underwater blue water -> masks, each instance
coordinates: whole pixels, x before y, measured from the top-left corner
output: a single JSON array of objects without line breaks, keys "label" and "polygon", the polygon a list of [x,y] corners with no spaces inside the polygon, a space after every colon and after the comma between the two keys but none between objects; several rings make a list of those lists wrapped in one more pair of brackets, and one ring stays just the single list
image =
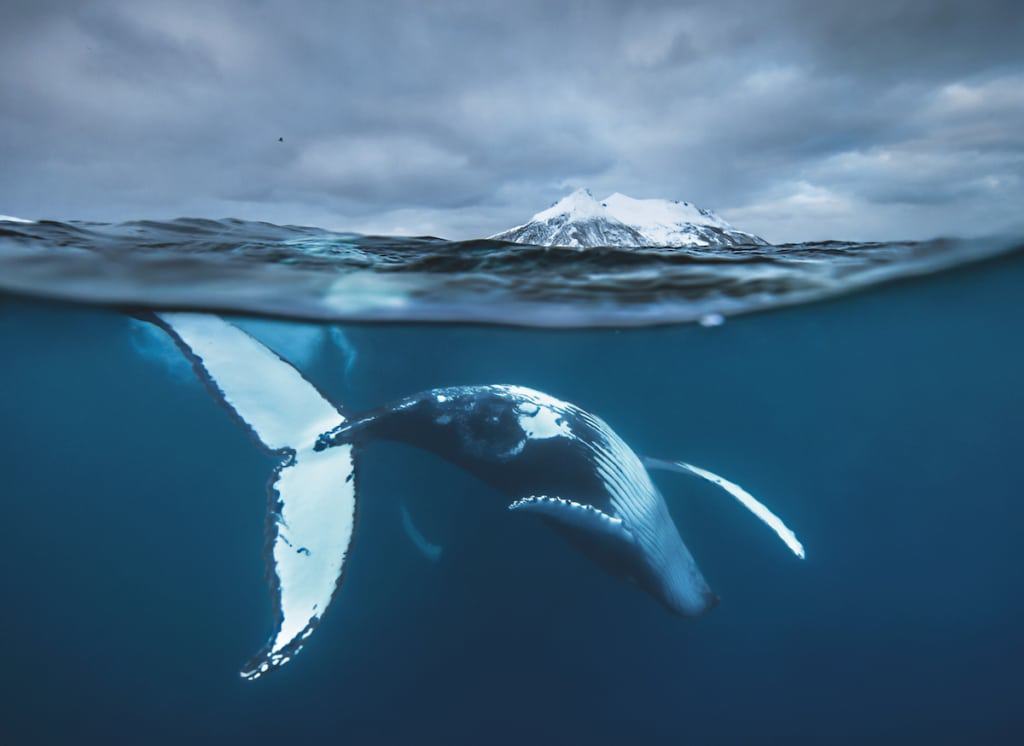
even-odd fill
[{"label": "underwater blue water", "polygon": [[[702,619],[680,620],[635,588],[603,573],[537,522],[513,516],[475,478],[423,452],[384,443],[367,448],[361,460],[358,528],[342,587],[316,633],[294,662],[255,683],[238,678],[239,666],[265,642],[273,620],[262,560],[266,481],[275,464],[215,402],[162,333],[119,312],[0,297],[0,465],[5,519],[0,636],[5,642],[0,732],[3,742],[437,743],[856,743],[873,742],[1020,743],[1024,736],[1020,673],[1024,665],[1024,563],[1021,559],[1024,407],[1024,258],[1021,254],[829,301],[738,317],[714,328],[688,325],[633,329],[541,330],[430,324],[329,326],[260,319],[245,327],[290,359],[331,398],[356,412],[432,386],[506,381],[546,391],[598,413],[639,453],[697,463],[744,485],[786,520],[807,547],[801,562],[737,504],[712,486],[670,474],[655,474],[682,534],[722,603]],[[426,558],[403,529],[402,506],[442,556]]]}]

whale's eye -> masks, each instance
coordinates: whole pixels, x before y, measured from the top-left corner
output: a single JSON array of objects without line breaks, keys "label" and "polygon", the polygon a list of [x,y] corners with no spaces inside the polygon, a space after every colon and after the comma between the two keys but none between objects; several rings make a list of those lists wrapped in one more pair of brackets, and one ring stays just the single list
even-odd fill
[{"label": "whale's eye", "polygon": [[522,430],[518,424],[518,414],[504,402],[485,402],[477,403],[468,416],[457,418],[456,421],[464,448],[478,457],[490,460],[506,460],[522,451],[525,441]]}]

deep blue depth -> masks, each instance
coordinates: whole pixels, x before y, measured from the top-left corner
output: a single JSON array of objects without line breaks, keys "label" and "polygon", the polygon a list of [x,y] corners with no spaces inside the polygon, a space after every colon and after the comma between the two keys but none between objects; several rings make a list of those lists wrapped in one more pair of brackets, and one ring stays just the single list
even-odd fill
[{"label": "deep blue depth", "polygon": [[[719,329],[693,325],[626,331],[538,331],[456,326],[350,326],[343,330],[359,355],[346,375],[346,354],[325,329],[265,320],[246,327],[288,356],[329,396],[355,412],[434,385],[520,383],[577,403],[608,421],[640,454],[689,460],[739,482],[781,515],[808,548],[804,563],[721,491],[692,479],[656,473],[682,534],[723,603],[698,621],[673,618],[644,593],[604,574],[535,519],[507,513],[483,484],[430,456],[392,444],[369,447],[361,458],[358,526],[343,588],[304,652],[283,670],[252,684],[236,673],[271,631],[271,613],[262,560],[265,485],[274,463],[204,390],[168,341],[119,313],[0,299],[0,462],[5,529],[0,628],[4,646],[0,739],[4,742],[109,742],[474,742],[824,743],[903,742],[914,736],[932,743],[1020,743],[1024,736],[1020,673],[1024,665],[1024,566],[1019,553],[1023,508],[1024,358],[1024,257],[1018,256],[834,301],[732,319]],[[423,533],[445,550],[437,564],[423,558],[401,530],[402,501]]]}]

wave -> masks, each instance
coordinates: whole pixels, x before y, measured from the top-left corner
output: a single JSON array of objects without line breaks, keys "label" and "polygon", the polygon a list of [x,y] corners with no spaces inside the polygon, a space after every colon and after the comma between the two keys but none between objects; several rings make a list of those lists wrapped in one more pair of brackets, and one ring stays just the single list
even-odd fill
[{"label": "wave", "polygon": [[462,322],[544,327],[619,327],[702,321],[711,326],[729,316],[824,299],[898,279],[923,275],[998,256],[1024,252],[1024,237],[861,243],[831,241],[773,246],[681,248],[547,248],[489,240],[454,242],[432,237],[383,237],[239,220],[180,219],[167,221],[133,221],[115,224],[72,221],[0,222],[0,292],[131,309],[186,309],[338,322]]}]

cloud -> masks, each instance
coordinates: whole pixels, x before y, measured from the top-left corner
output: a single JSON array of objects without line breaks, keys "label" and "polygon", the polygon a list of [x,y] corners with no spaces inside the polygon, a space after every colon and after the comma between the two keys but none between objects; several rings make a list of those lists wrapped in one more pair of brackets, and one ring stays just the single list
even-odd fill
[{"label": "cloud", "polygon": [[30,217],[117,219],[190,215],[242,217],[347,229],[466,237],[488,234],[522,221],[572,187],[686,199],[716,209],[740,227],[779,240],[929,236],[1013,227],[1024,192],[1024,59],[1024,6],[1012,0],[827,3],[793,0],[770,2],[477,2],[389,0],[356,5],[314,0],[297,7],[279,0],[180,3],[167,0],[10,1],[0,37],[0,211]]},{"label": "cloud", "polygon": [[293,177],[298,184],[372,205],[394,203],[415,205],[421,198],[434,204],[458,204],[477,196],[477,181],[468,154],[408,134],[386,135],[353,135],[314,141],[300,151],[294,164]]}]

